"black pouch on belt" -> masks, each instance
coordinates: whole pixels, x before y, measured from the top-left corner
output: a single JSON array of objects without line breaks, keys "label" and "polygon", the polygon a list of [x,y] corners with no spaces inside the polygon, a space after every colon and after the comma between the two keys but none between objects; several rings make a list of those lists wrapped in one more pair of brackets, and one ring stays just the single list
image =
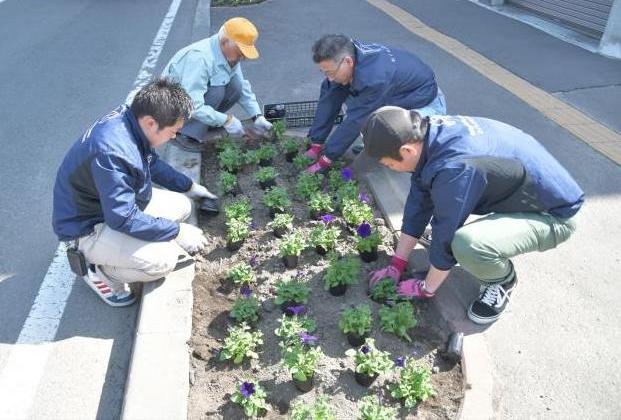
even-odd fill
[{"label": "black pouch on belt", "polygon": [[76,243],[68,248],[66,253],[70,267],[73,273],[80,276],[84,276],[88,274],[88,269],[85,256],[82,252],[78,250],[78,244],[76,240]]}]

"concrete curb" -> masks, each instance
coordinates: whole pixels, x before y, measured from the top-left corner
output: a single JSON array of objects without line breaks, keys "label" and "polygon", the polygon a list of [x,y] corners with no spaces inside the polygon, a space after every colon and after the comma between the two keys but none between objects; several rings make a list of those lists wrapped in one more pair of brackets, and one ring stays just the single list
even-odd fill
[{"label": "concrete curb", "polygon": [[[195,274],[194,265],[190,259],[188,264],[181,264],[164,280],[144,284],[141,300],[134,343],[126,386],[122,415],[122,419],[156,419],[163,418],[186,419],[188,408],[190,357],[188,342],[191,336],[193,299],[192,282]],[[167,146],[161,156],[174,167],[196,181],[200,179],[200,155],[182,151],[172,146]],[[189,223],[196,224],[196,214],[194,210]]]},{"label": "concrete curb", "polygon": [[[493,385],[491,359],[489,355],[486,342],[483,336],[469,320],[465,319],[464,308],[464,303],[459,299],[460,293],[454,282],[449,281],[437,294],[433,301],[433,308],[447,331],[464,331],[464,338],[461,364],[464,377],[464,398],[461,404],[458,416],[459,420],[492,419],[493,415],[492,395]],[[393,186],[400,183],[385,170],[362,155],[353,162],[353,169],[359,174],[364,174],[370,189],[390,229],[397,235],[400,230],[402,212],[405,202]]]}]

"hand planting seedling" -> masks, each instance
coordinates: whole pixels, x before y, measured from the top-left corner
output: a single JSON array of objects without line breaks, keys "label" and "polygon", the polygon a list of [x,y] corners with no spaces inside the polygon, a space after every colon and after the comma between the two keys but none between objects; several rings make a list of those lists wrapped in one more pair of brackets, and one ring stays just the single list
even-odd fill
[{"label": "hand planting seedling", "polygon": [[237,176],[226,171],[221,171],[219,174],[219,183],[222,194],[234,194],[237,189]]},{"label": "hand planting seedling", "polygon": [[372,228],[368,222],[365,221],[359,225],[357,229],[357,240],[356,246],[362,259],[366,262],[371,262],[376,260],[378,256],[377,253],[377,249],[382,241],[378,230]]},{"label": "hand planting seedling", "polygon": [[293,158],[293,163],[294,167],[300,171],[304,170],[306,168],[313,163],[313,160],[303,154],[298,154],[297,156]]},{"label": "hand planting seedling", "polygon": [[331,403],[326,395],[322,395],[317,398],[313,404],[307,404],[300,400],[294,402],[291,406],[289,417],[289,420],[336,420],[337,418],[331,406]]},{"label": "hand planting seedling", "polygon": [[[308,304],[308,297],[310,293],[310,289],[307,284],[297,280],[293,279],[287,281],[279,281],[276,286],[276,292],[275,305],[286,305],[288,306],[304,304]],[[281,308],[286,310],[286,307]]]},{"label": "hand planting seedling", "polygon": [[369,206],[356,199],[344,199],[342,208],[341,212],[345,221],[349,226],[356,227],[365,221],[372,220],[374,219],[373,211]]},{"label": "hand planting seedling", "polygon": [[294,231],[294,232],[284,235],[279,246],[280,254],[287,268],[293,268],[297,266],[299,256],[305,248],[305,241],[301,231]]},{"label": "hand planting seedling", "polygon": [[424,401],[429,397],[435,395],[431,380],[431,369],[420,362],[410,357],[406,357],[404,363],[404,367],[400,369],[399,381],[391,387],[391,395],[396,398],[402,401],[407,408],[412,408],[416,406],[419,401]]},{"label": "hand planting seedling", "polygon": [[250,285],[255,283],[256,279],[254,271],[252,267],[248,263],[244,262],[240,262],[232,267],[227,273],[227,277],[237,285],[239,286],[246,285]]},{"label": "hand planting seedling", "polygon": [[408,333],[409,330],[417,325],[417,321],[414,316],[414,306],[409,302],[400,302],[392,307],[384,306],[379,310],[379,316],[381,329],[384,331],[393,333],[409,342],[412,342],[411,338]]},{"label": "hand planting seedling", "polygon": [[293,228],[293,215],[286,213],[280,213],[276,214],[273,220],[269,225],[271,226],[276,237],[281,238],[289,231]]},{"label": "hand planting seedling", "polygon": [[262,189],[265,189],[274,185],[275,185],[275,178],[279,175],[273,167],[269,166],[267,167],[263,167],[258,170],[255,175],[255,179],[259,182]]},{"label": "hand planting seedling", "polygon": [[317,191],[313,193],[310,197],[309,202],[310,215],[312,219],[317,219],[323,214],[330,213],[334,211],[332,204],[332,197],[328,194]]},{"label": "hand planting seedling", "polygon": [[296,194],[302,199],[309,200],[313,194],[319,191],[321,187],[322,175],[305,172],[298,176],[298,180],[296,184]]},{"label": "hand planting seedling", "polygon": [[386,373],[392,369],[394,365],[389,353],[378,350],[375,346],[375,342],[373,338],[367,338],[364,344],[358,350],[350,349],[346,351],[346,355],[354,357],[356,378],[357,382],[364,386],[368,386],[381,374]]},{"label": "hand planting seedling", "polygon": [[286,130],[286,124],[285,120],[277,120],[272,123],[272,131],[274,140],[278,141],[282,139]]},{"label": "hand planting seedling", "polygon": [[349,343],[356,347],[361,345],[371,330],[372,320],[372,316],[370,308],[368,305],[359,305],[356,307],[351,307],[346,309],[342,314],[339,323],[339,327],[342,332],[347,335]]},{"label": "hand planting seedling", "polygon": [[231,397],[231,401],[242,407],[246,416],[251,417],[257,417],[265,414],[265,413],[270,408],[266,402],[266,393],[260,386],[257,381],[244,381],[246,382],[239,383],[235,391]]},{"label": "hand planting seedling", "polygon": [[256,150],[257,155],[259,159],[259,163],[263,166],[269,165],[276,154],[276,150],[273,146],[268,144],[263,144],[260,148]]},{"label": "hand planting seedling", "polygon": [[358,259],[351,256],[346,256],[341,258],[333,257],[324,277],[324,286],[325,290],[329,290],[334,296],[339,296],[344,294],[348,285],[356,284],[359,282],[360,270],[360,263]]},{"label": "hand planting seedling", "polygon": [[328,251],[332,250],[336,247],[337,241],[341,231],[337,226],[327,226],[322,223],[320,223],[311,230],[310,235],[310,241],[320,255],[325,255]]},{"label": "hand planting seedling", "polygon": [[367,395],[360,400],[360,412],[358,420],[397,420],[398,409],[392,407],[382,406],[379,400],[379,396],[373,395]]},{"label": "hand planting seedling", "polygon": [[230,172],[235,172],[242,167],[243,161],[241,149],[235,146],[234,146],[224,148],[219,154],[218,157],[220,167],[225,169]]},{"label": "hand planting seedling", "polygon": [[285,212],[285,210],[291,206],[291,202],[288,196],[288,192],[285,188],[276,186],[268,189],[265,194],[263,198],[263,203],[274,212]]},{"label": "hand planting seedling", "polygon": [[397,288],[395,281],[390,276],[381,280],[374,285],[369,292],[371,299],[377,302],[382,303],[389,301],[395,301],[398,299]]},{"label": "hand planting seedling", "polygon": [[261,331],[252,332],[247,324],[242,324],[242,325],[229,328],[227,337],[225,338],[224,345],[220,353],[220,361],[232,360],[234,364],[239,364],[243,362],[244,358],[258,358],[258,354],[256,352],[257,347],[263,343],[262,339],[263,335]]},{"label": "hand planting seedling", "polygon": [[257,300],[254,296],[250,295],[246,297],[238,298],[233,305],[231,312],[231,317],[238,323],[247,323],[249,326],[257,322],[259,318],[259,312],[260,308]]},{"label": "hand planting seedling", "polygon": [[225,219],[229,221],[234,219],[242,221],[246,221],[246,223],[250,223],[252,206],[249,199],[244,197],[235,201],[233,201],[224,206]]}]

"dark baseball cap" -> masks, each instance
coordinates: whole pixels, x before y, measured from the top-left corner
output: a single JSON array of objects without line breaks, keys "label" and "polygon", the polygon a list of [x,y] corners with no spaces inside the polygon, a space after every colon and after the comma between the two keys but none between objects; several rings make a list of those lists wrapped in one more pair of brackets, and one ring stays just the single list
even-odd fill
[{"label": "dark baseball cap", "polygon": [[364,147],[365,153],[372,158],[378,159],[385,157],[398,156],[400,147],[404,144],[423,138],[425,133],[421,133],[421,129],[425,129],[421,125],[423,120],[417,112],[394,106],[384,106],[375,111],[371,114],[361,132],[363,137]]}]

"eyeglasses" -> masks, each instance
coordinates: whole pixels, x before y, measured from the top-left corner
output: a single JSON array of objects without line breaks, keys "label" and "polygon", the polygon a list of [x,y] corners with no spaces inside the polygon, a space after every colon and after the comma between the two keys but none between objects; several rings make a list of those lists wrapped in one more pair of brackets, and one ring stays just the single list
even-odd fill
[{"label": "eyeglasses", "polygon": [[346,57],[343,57],[339,62],[335,69],[333,70],[326,71],[322,71],[326,77],[331,78],[333,78],[338,72],[343,62]]}]

